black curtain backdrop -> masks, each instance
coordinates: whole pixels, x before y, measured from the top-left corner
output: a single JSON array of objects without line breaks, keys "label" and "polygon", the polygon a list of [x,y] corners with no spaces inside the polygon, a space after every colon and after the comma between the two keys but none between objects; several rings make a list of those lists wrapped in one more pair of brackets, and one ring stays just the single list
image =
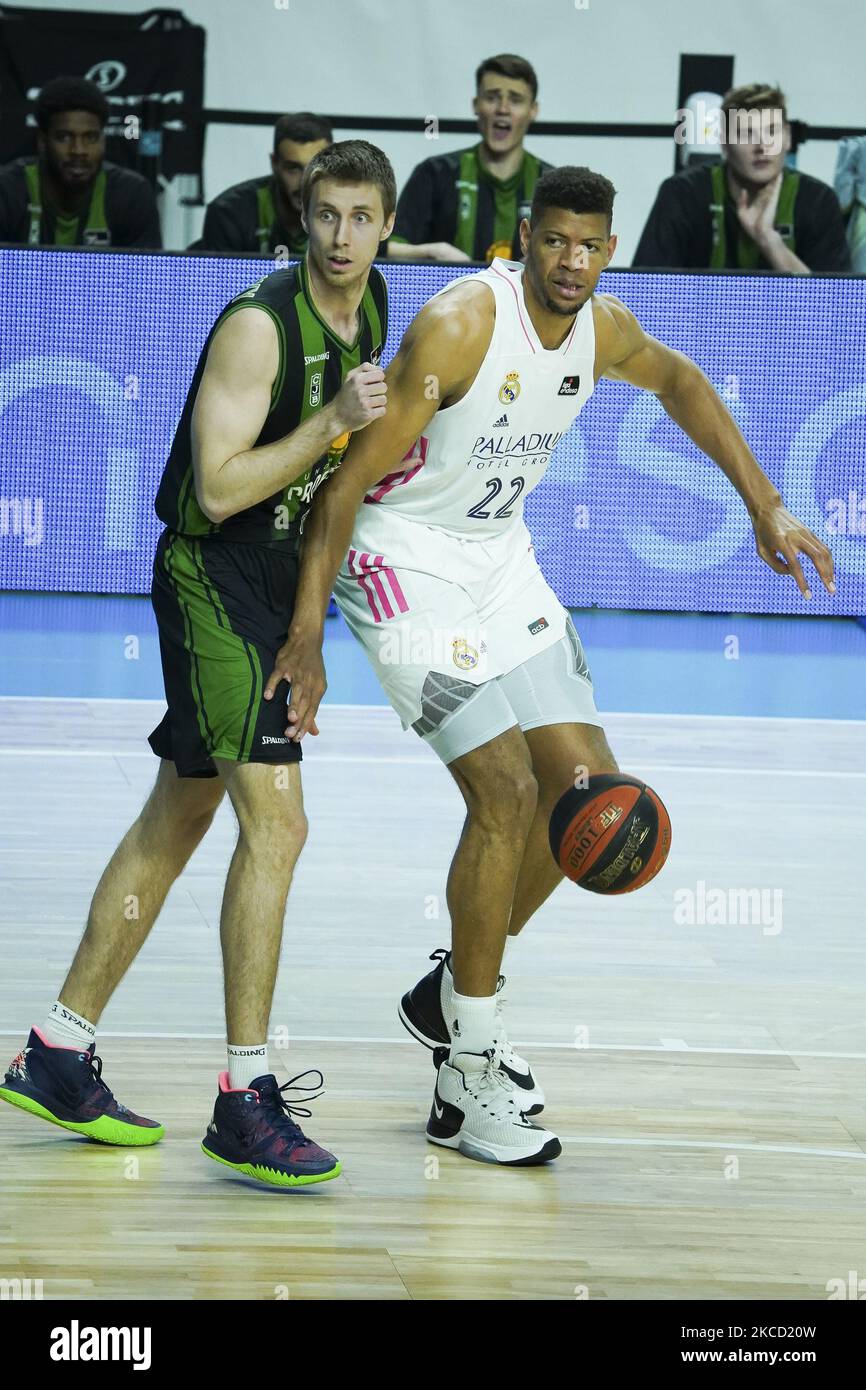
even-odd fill
[{"label": "black curtain backdrop", "polygon": [[[117,164],[153,174],[157,169],[169,180],[177,174],[196,176],[201,184],[205,127],[172,117],[173,107],[201,108],[203,100],[205,29],[190,22],[179,10],[154,9],[133,16],[0,5],[0,163],[35,151],[35,121],[27,113],[44,83],[58,76],[87,77],[101,87],[111,111],[106,132],[106,158]],[[129,138],[127,132],[137,129],[128,116],[138,117],[138,138]],[[161,149],[157,135],[162,128]]]}]

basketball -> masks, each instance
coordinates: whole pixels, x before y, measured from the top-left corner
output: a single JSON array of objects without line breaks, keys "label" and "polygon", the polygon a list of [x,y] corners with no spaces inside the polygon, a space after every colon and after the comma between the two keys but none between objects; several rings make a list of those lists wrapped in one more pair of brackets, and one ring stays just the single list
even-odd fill
[{"label": "basketball", "polygon": [[573,882],[590,891],[610,895],[631,892],[649,883],[664,865],[671,846],[671,828],[668,812],[658,795],[641,780],[621,773],[590,774],[586,788],[568,788],[552,812],[549,829],[551,851],[562,872]]}]

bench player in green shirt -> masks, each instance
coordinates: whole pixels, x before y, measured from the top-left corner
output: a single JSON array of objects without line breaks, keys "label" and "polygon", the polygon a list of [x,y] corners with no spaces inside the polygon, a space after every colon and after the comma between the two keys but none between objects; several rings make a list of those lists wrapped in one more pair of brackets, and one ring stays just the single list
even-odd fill
[{"label": "bench player in green shirt", "polygon": [[74,246],[160,249],[161,235],[155,194],[144,176],[105,160],[108,102],[100,89],[88,79],[61,76],[44,84],[35,105],[37,155],[22,157],[0,169],[0,242],[33,246]]},{"label": "bench player in green shirt", "polygon": [[371,263],[392,224],[396,192],[392,168],[382,151],[362,140],[334,144],[314,158],[305,174],[302,203],[310,247],[303,263],[271,274],[235,298],[219,316],[202,351],[155,502],[164,525],[154,560],[152,599],[157,618],[168,711],[148,740],[161,761],[152,793],[105,869],[93,899],[85,934],[57,1002],[10,1065],[0,1097],[54,1123],[110,1145],[153,1144],[164,1128],[119,1106],[101,1078],[101,1060],[94,1055],[96,1022],[148,934],[171,887],[206,832],[227,791],[240,831],[225,886],[220,924],[229,1058],[202,1148],[210,1157],[248,1176],[285,1188],[337,1177],[339,1161],[303,1135],[268,1064],[266,1041],[288,890],[306,832],[299,768],[300,745],[285,736],[287,686],[271,701],[262,693],[292,619],[301,528],[317,487],[338,467],[351,434],[384,414],[387,394],[379,359],[388,333],[385,279]]},{"label": "bench player in green shirt", "polygon": [[636,250],[633,266],[651,268],[657,267],[762,270],[798,274],[850,271],[850,258],[841,208],[833,188],[810,175],[787,167],[786,160],[793,139],[783,91],[763,82],[729,89],[718,111],[722,163],[702,163],[666,179],[661,185]]},{"label": "bench player in green shirt", "polygon": [[519,224],[528,214],[538,178],[552,167],[524,149],[524,138],[538,111],[536,74],[528,60],[513,54],[502,54],[483,60],[476,72],[476,94],[472,103],[482,139],[470,148],[426,159],[414,169],[398,200],[395,227],[388,246],[388,257],[397,260],[428,260],[447,262],[492,261],[496,256],[520,260]]},{"label": "bench player in green shirt", "polygon": [[316,155],[333,142],[331,127],[325,119],[309,112],[282,115],[275,125],[270,174],[247,180],[225,190],[209,204],[205,216],[201,238],[192,248],[240,254],[269,256],[282,247],[289,257],[303,256],[308,242],[301,215],[301,187],[305,168]]}]

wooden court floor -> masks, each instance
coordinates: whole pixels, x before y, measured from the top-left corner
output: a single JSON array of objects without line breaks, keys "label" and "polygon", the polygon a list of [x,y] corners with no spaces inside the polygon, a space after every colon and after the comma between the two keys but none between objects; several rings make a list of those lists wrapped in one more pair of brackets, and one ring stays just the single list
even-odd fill
[{"label": "wooden court floor", "polygon": [[[0,1105],[0,1279],[42,1279],[45,1298],[264,1299],[827,1299],[829,1281],[866,1275],[866,961],[862,881],[866,816],[866,724],[618,715],[605,721],[621,766],[653,783],[671,809],[674,848],[663,874],[643,892],[607,901],[563,884],[516,944],[506,992],[510,1034],[532,1061],[549,1096],[543,1120],[563,1138],[563,1157],[541,1170],[492,1169],[426,1143],[424,1129],[434,1082],[430,1055],[402,1030],[395,1001],[428,967],[427,954],[447,941],[443,882],[462,816],[450,777],[389,711],[330,706],[303,768],[311,835],[292,889],[272,1023],[272,1065],[282,1081],[311,1065],[323,1069],[327,1088],[306,1128],[343,1159],[344,1176],[307,1192],[271,1192],[229,1176],[198,1152],[224,1062],[217,918],[235,827],[226,807],[172,892],[156,929],[102,1019],[98,1050],[119,1099],[167,1124],[164,1143],[144,1152],[97,1147]],[[0,1047],[4,1066],[56,996],[102,867],[151,785],[156,763],[143,740],[162,712],[157,702],[0,699]],[[731,921],[738,892],[764,893],[760,919]],[[715,889],[729,920],[702,909]]]}]

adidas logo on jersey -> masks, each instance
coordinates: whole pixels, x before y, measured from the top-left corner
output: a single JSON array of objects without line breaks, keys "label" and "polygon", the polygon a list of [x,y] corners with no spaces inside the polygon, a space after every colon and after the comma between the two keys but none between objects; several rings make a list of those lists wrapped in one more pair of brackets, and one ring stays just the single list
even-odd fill
[{"label": "adidas logo on jersey", "polygon": [[508,427],[508,421],[507,414],[503,414],[498,420],[494,422],[492,428],[503,428]]}]

